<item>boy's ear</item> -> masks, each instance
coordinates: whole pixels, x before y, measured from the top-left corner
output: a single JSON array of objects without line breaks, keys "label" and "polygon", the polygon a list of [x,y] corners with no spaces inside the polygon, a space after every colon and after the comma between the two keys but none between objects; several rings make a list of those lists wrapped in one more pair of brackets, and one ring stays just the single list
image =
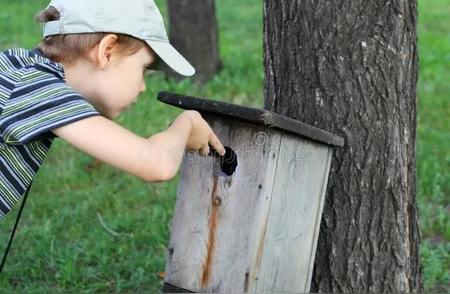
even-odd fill
[{"label": "boy's ear", "polygon": [[116,57],[116,50],[118,46],[118,39],[117,35],[113,34],[108,34],[103,38],[97,46],[97,50],[94,51],[94,55],[95,63],[101,70],[109,66]]}]

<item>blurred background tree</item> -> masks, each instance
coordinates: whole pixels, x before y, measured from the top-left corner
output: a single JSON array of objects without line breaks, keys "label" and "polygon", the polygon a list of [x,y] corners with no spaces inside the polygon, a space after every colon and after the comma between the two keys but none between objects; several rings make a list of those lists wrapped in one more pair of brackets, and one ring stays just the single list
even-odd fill
[{"label": "blurred background tree", "polygon": [[[216,16],[215,0],[167,0],[169,21],[169,37],[173,45],[188,59],[197,71],[193,78],[200,83],[204,83],[210,79],[221,70],[222,66],[219,51],[219,39],[218,26]],[[171,77],[181,78],[166,66],[165,70]]]}]

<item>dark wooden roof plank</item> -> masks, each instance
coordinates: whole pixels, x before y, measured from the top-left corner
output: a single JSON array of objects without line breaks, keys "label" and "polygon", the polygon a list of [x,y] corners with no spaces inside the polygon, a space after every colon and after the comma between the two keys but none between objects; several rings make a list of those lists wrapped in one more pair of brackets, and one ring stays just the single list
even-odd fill
[{"label": "dark wooden roof plank", "polygon": [[158,100],[164,103],[188,110],[196,110],[203,114],[206,114],[223,117],[229,119],[236,119],[242,121],[290,132],[328,145],[340,146],[341,148],[344,144],[344,139],[341,137],[324,130],[276,113],[265,110],[237,105],[220,101],[194,97],[167,92],[160,92],[158,95]]}]

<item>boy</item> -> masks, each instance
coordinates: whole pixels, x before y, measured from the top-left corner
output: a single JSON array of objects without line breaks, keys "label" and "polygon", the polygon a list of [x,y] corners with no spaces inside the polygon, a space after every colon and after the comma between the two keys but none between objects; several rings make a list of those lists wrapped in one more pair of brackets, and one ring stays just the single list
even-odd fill
[{"label": "boy", "polygon": [[139,93],[145,91],[144,72],[158,61],[164,62],[175,71],[186,76],[194,75],[195,70],[169,43],[161,15],[153,0],[52,0],[47,8],[36,17],[44,25],[44,40],[32,51],[20,48],[5,50],[0,55],[0,220],[13,207],[27,190],[46,156],[54,138],[62,138],[77,148],[98,159],[149,182],[166,181],[174,177],[178,170],[185,150],[198,150],[203,157],[209,154],[209,144],[221,155],[225,155],[225,149],[210,127],[197,111],[185,111],[164,131],[148,138],[141,138],[112,121],[135,101]]}]

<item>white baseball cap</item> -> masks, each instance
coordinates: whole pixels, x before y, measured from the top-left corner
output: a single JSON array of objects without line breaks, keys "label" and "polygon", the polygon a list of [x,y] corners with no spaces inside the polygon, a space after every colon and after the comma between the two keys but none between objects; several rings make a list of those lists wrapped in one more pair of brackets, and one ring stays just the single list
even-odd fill
[{"label": "white baseball cap", "polygon": [[172,69],[182,75],[187,76],[192,76],[195,72],[194,68],[170,43],[165,29],[163,19],[159,10],[153,0],[51,0],[47,8],[52,6],[58,10],[61,16],[59,20],[51,21],[44,23],[44,37],[60,34],[91,33],[100,32],[118,33],[130,35],[146,42],[160,58]]}]

